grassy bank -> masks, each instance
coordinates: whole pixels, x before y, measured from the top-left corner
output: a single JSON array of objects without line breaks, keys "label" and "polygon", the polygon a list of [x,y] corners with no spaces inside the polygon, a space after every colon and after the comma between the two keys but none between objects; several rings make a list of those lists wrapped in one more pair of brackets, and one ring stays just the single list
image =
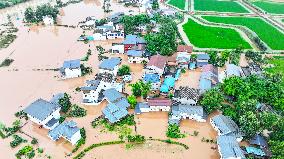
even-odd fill
[{"label": "grassy bank", "polygon": [[278,14],[284,14],[284,3],[269,2],[265,1],[255,1],[257,2],[252,2],[254,5],[269,13]]},{"label": "grassy bank", "polygon": [[261,40],[263,40],[271,49],[276,50],[284,50],[284,34],[282,33],[274,27],[263,20],[259,18],[254,18],[234,17],[222,17],[206,16],[202,16],[202,18],[203,18],[210,22],[220,23],[229,24],[235,25],[244,26],[248,28],[257,34]]},{"label": "grassy bank", "polygon": [[247,49],[252,47],[241,37],[241,36],[236,30],[228,28],[205,26],[197,23],[191,19],[189,19],[187,23],[183,25],[183,29],[185,32],[191,43],[197,47],[202,48],[209,48],[228,49],[232,49],[236,48],[241,45],[243,47]]},{"label": "grassy bank", "polygon": [[195,10],[202,11],[208,11],[225,12],[243,13],[248,13],[248,11],[243,7],[241,5],[234,1],[228,1],[210,0],[195,0],[194,2],[194,6]]}]

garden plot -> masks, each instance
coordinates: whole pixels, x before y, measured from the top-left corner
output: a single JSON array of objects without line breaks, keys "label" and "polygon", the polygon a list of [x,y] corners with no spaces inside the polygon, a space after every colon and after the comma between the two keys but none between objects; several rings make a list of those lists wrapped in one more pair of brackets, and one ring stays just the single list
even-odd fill
[{"label": "garden plot", "polygon": [[199,48],[207,48],[228,49],[233,49],[239,47],[237,46],[241,46],[247,49],[251,48],[251,47],[248,42],[246,42],[236,30],[228,28],[216,27],[211,26],[207,26],[199,24],[193,20],[188,18],[188,22],[183,25],[183,29],[190,41],[193,45]]},{"label": "garden plot", "polygon": [[276,50],[284,50],[284,34],[280,31],[260,18],[255,18],[235,17],[223,17],[207,16],[203,16],[201,17],[210,22],[220,23],[236,25],[243,26],[248,28],[252,31],[256,33],[262,41],[266,43],[271,49]]},{"label": "garden plot", "polygon": [[267,1],[255,1],[257,2],[252,2],[252,4],[254,4],[256,6],[269,13],[278,14],[284,14],[284,3],[271,2]]},{"label": "garden plot", "polygon": [[222,12],[226,12],[243,13],[249,13],[249,11],[247,10],[237,2],[235,1],[228,1],[210,0],[195,0],[194,2],[194,6],[195,10],[200,11],[209,11]]}]

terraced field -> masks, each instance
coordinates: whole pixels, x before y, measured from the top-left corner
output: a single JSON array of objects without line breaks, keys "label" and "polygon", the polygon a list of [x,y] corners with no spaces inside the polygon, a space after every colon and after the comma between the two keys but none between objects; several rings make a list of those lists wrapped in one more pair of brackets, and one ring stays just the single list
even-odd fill
[{"label": "terraced field", "polygon": [[251,47],[241,36],[236,30],[228,28],[224,28],[207,26],[202,25],[197,23],[193,20],[189,18],[187,23],[183,25],[183,29],[187,36],[190,42],[195,46],[199,48],[208,48],[229,49],[233,49],[239,47],[237,46],[242,46],[245,48],[251,48]]},{"label": "terraced field", "polygon": [[257,2],[252,2],[252,4],[254,4],[256,6],[269,13],[280,14],[284,14],[284,3],[269,2],[261,1],[255,1]]},{"label": "terraced field", "polygon": [[223,17],[207,16],[203,16],[201,17],[210,22],[220,23],[237,25],[242,26],[244,26],[255,32],[259,37],[261,39],[272,49],[275,50],[284,50],[284,34],[278,30],[274,27],[263,20],[259,18],[255,18],[235,17]]},{"label": "terraced field", "polygon": [[185,8],[185,0],[169,0],[168,4],[169,4],[178,8],[182,10],[186,9]]},{"label": "terraced field", "polygon": [[214,0],[195,0],[194,2],[194,6],[195,10],[202,11],[208,11],[225,12],[243,13],[248,13],[249,11],[247,10],[238,3],[236,1],[232,1]]}]

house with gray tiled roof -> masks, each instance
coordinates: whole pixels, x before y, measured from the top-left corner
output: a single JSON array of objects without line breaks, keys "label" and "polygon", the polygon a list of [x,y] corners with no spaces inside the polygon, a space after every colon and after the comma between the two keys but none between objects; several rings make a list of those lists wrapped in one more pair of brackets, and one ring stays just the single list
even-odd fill
[{"label": "house with gray tiled roof", "polygon": [[48,135],[53,141],[57,141],[58,140],[62,137],[68,141],[73,145],[75,145],[81,138],[80,130],[77,126],[77,124],[73,121],[64,121],[64,122],[57,126],[53,129],[48,132]]},{"label": "house with gray tiled roof", "polygon": [[175,90],[173,99],[182,104],[191,105],[196,105],[200,95],[199,90],[199,89],[192,88],[185,86],[187,87],[179,87],[179,88]]},{"label": "house with gray tiled roof", "polygon": [[235,136],[218,136],[217,139],[218,150],[220,155],[220,158],[223,159],[244,159],[246,158],[244,154],[242,149],[240,147]]},{"label": "house with gray tiled roof", "polygon": [[202,106],[195,106],[180,104],[172,106],[171,115],[168,117],[172,120],[169,121],[174,120],[181,121],[183,119],[189,119],[194,120],[200,122],[206,122],[206,118],[207,116]]},{"label": "house with gray tiled roof", "polygon": [[65,79],[79,77],[82,75],[81,72],[80,64],[80,60],[78,59],[76,60],[74,60],[64,61],[63,65],[60,69],[60,72],[63,79]]},{"label": "house with gray tiled roof", "polygon": [[208,54],[197,54],[197,59],[196,60],[197,64],[196,62],[197,67],[201,67],[208,64],[210,58]]},{"label": "house with gray tiled roof", "polygon": [[108,89],[113,88],[118,91],[121,92],[123,91],[124,87],[123,83],[118,83],[114,81],[114,78],[112,74],[104,73],[101,73],[97,74],[94,80],[87,80],[85,86],[81,87],[81,90],[83,94],[83,99],[82,103],[86,105],[97,105],[102,102],[105,98],[104,93],[104,91]]},{"label": "house with gray tiled roof", "polygon": [[119,66],[121,62],[121,58],[117,57],[113,57],[108,59],[103,60],[101,64],[99,66],[99,73],[108,73],[113,75],[116,76],[119,68]]},{"label": "house with gray tiled roof", "polygon": [[23,110],[27,115],[31,121],[35,122],[36,124],[41,125],[45,128],[48,129],[52,129],[58,125],[59,123],[58,119],[60,118],[60,113],[59,113],[61,109],[60,105],[53,103],[47,101],[42,99],[38,99],[32,103]]},{"label": "house with gray tiled roof", "polygon": [[129,50],[127,51],[128,61],[130,63],[142,63],[142,61],[146,61],[147,62],[149,61],[148,57],[145,56],[145,52],[140,50]]},{"label": "house with gray tiled roof", "polygon": [[235,136],[238,142],[240,142],[242,139],[243,138],[239,128],[238,126],[230,117],[220,114],[215,116],[210,119],[210,122],[213,127],[218,133],[219,136]]}]

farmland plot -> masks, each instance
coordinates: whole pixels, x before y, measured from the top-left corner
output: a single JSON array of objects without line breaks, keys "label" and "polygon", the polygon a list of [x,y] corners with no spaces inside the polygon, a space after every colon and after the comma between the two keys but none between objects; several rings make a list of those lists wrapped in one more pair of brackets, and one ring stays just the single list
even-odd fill
[{"label": "farmland plot", "polygon": [[278,14],[284,14],[284,3],[269,2],[261,1],[255,1],[257,2],[252,2],[254,5],[269,13]]},{"label": "farmland plot", "polygon": [[195,10],[202,11],[208,11],[225,12],[243,13],[248,13],[249,11],[245,9],[245,8],[235,1],[231,1],[215,0],[195,0],[194,2],[194,6]]}]

